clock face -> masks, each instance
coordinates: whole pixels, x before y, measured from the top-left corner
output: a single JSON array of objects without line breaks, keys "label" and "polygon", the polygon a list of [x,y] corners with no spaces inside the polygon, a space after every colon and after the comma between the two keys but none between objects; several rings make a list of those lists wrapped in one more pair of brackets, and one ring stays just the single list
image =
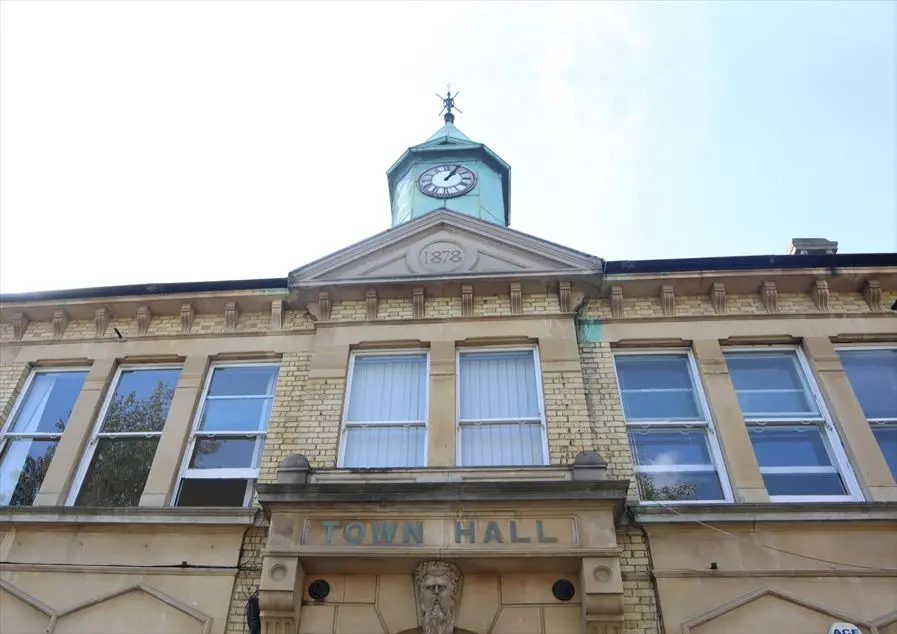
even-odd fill
[{"label": "clock face", "polygon": [[476,176],[472,171],[459,164],[444,164],[431,167],[421,174],[418,181],[418,185],[421,191],[429,196],[439,198],[449,198],[463,195],[469,192],[476,184]]}]

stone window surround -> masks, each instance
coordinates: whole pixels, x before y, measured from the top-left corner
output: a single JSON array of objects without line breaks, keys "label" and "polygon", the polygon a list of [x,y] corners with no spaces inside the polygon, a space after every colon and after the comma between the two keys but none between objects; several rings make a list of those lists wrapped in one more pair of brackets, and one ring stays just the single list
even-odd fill
[{"label": "stone window surround", "polygon": [[[706,432],[706,437],[713,464],[716,468],[724,498],[723,500],[677,500],[674,504],[707,504],[733,501],[733,494],[726,468],[723,449],[716,428],[697,364],[692,349],[676,347],[670,348],[645,347],[647,348],[618,349],[614,351],[614,357],[622,355],[639,355],[686,354],[688,358],[688,366],[691,380],[705,421],[703,428]],[[626,423],[627,427],[650,426],[667,428],[693,426],[691,422],[685,424],[676,422],[662,421],[639,421]],[[615,362],[614,373],[622,411],[622,394],[619,376]],[[663,505],[663,502],[644,500],[639,504],[648,505]]]}]

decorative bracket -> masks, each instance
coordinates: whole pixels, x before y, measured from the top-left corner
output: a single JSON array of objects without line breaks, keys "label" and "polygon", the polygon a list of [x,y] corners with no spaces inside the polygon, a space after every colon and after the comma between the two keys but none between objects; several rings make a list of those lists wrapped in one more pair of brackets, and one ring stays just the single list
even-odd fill
[{"label": "decorative bracket", "polygon": [[882,312],[882,293],[880,281],[868,280],[865,285],[864,290],[864,297],[869,307],[872,312]]},{"label": "decorative bracket", "polygon": [[518,314],[522,312],[522,290],[520,282],[512,282],[510,285],[510,307],[511,313]]},{"label": "decorative bracket", "polygon": [[473,289],[472,285],[462,285],[461,290],[462,316],[467,317],[473,316],[474,312],[473,307]]},{"label": "decorative bracket", "polygon": [[15,340],[22,340],[29,324],[29,320],[23,311],[14,314],[12,322],[13,324],[13,332]]},{"label": "decorative bracket", "polygon": [[239,307],[235,301],[225,302],[225,324],[226,330],[233,332],[236,328],[239,317]]},{"label": "decorative bracket", "polygon": [[109,320],[109,311],[105,308],[100,308],[95,311],[95,316],[94,320],[95,324],[95,332],[97,337],[103,337],[108,326]]},{"label": "decorative bracket", "polygon": [[56,310],[53,314],[53,339],[61,339],[68,324],[69,320],[67,313],[63,310]]},{"label": "decorative bracket", "polygon": [[145,305],[137,307],[137,315],[138,335],[146,335],[152,318],[152,313],[149,307]]},{"label": "decorative bracket", "polygon": [[814,285],[812,292],[813,299],[817,309],[821,312],[829,312],[829,290],[827,281],[823,280],[817,280]]},{"label": "decorative bracket", "polygon": [[777,291],[776,282],[768,281],[762,284],[760,293],[762,302],[766,309],[767,313],[772,314],[778,313],[777,298]]},{"label": "decorative bracket", "polygon": [[425,289],[421,286],[417,286],[412,288],[412,297],[413,317],[417,319],[421,319],[425,317]]},{"label": "decorative bracket", "polygon": [[613,318],[619,319],[624,317],[624,313],[623,290],[621,286],[615,286],[611,288],[611,313]]},{"label": "decorative bracket", "polygon": [[559,310],[563,313],[567,313],[572,312],[571,297],[571,285],[569,281],[561,281],[559,284],[558,290]]},{"label": "decorative bracket", "polygon": [[619,557],[595,557],[593,558],[583,558],[581,570],[581,585],[583,593],[582,604],[587,634],[622,634],[624,609],[623,600],[623,586]]},{"label": "decorative bracket", "polygon": [[187,333],[191,332],[195,314],[192,304],[186,303],[180,306],[180,331],[183,333]]},{"label": "decorative bracket", "polygon": [[281,557],[265,556],[263,560],[261,577],[259,587],[259,606],[263,634],[296,634],[298,626],[302,601],[302,589],[304,585],[305,573],[298,556],[294,557],[285,556]]},{"label": "decorative bracket", "polygon": [[661,303],[664,316],[672,316],[676,314],[675,293],[673,285],[669,284],[664,284],[661,288]]},{"label": "decorative bracket", "polygon": [[318,297],[320,320],[327,321],[331,320],[332,304],[328,291],[320,291]]},{"label": "decorative bracket", "polygon": [[273,300],[271,306],[271,330],[281,330],[283,326],[283,300]]},{"label": "decorative bracket", "polygon": [[367,289],[365,292],[366,316],[366,320],[376,320],[378,311],[378,299],[376,289]]},{"label": "decorative bracket", "polygon": [[726,314],[727,310],[726,297],[726,293],[724,283],[720,282],[715,282],[712,284],[711,295],[711,303],[716,314]]}]

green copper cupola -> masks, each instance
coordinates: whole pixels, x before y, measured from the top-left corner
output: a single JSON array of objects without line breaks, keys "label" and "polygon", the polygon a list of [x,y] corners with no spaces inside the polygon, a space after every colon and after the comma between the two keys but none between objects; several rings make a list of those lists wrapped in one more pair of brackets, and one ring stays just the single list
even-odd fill
[{"label": "green copper cupola", "polygon": [[431,212],[446,209],[508,227],[510,218],[510,166],[484,144],[473,141],[454,125],[454,98],[449,91],[444,100],[444,126],[423,143],[410,147],[387,171],[393,227]]}]

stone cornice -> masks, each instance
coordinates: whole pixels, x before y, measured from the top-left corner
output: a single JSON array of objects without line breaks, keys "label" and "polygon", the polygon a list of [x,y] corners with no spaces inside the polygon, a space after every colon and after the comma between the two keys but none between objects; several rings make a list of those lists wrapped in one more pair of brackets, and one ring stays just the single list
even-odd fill
[{"label": "stone cornice", "polygon": [[633,505],[629,507],[640,524],[693,524],[697,522],[705,522],[714,525],[720,523],[787,522],[892,521],[897,520],[897,502],[833,502],[827,503],[794,502],[790,503],[778,503],[675,505]]},{"label": "stone cornice", "polygon": [[7,525],[123,525],[167,525],[182,529],[189,526],[202,526],[206,529],[213,526],[251,526],[258,510],[254,508],[210,507],[189,508],[185,507],[140,507],[118,508],[62,507],[38,507],[0,507],[0,527]]}]

